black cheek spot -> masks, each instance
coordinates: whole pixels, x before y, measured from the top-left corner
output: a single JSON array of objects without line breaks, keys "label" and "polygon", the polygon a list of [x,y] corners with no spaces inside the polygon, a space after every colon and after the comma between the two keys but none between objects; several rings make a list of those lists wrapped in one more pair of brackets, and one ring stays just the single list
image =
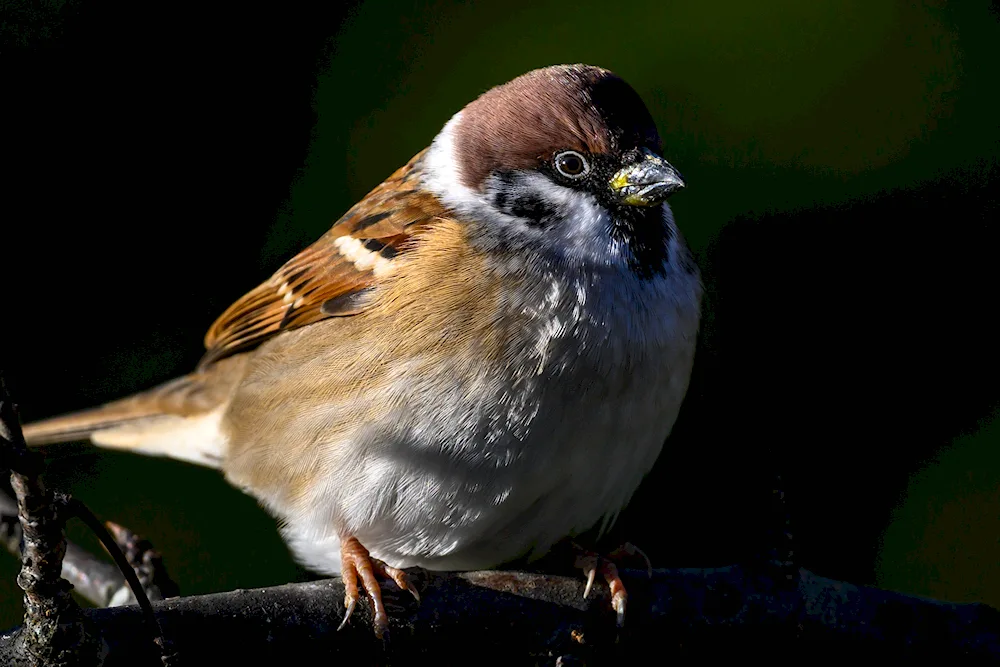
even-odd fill
[{"label": "black cheek spot", "polygon": [[498,211],[508,211],[509,197],[509,191],[505,188],[501,188],[496,193],[494,197],[494,205]]},{"label": "black cheek spot", "polygon": [[556,211],[554,207],[536,195],[524,193],[512,201],[509,210],[512,215],[525,219],[533,226],[545,227],[556,219]]},{"label": "black cheek spot", "polygon": [[555,222],[558,218],[558,211],[555,206],[544,199],[537,193],[526,187],[518,173],[510,171],[500,171],[494,173],[492,201],[495,209],[508,215],[522,219],[532,226],[543,227]]},{"label": "black cheek spot", "polygon": [[494,174],[496,190],[493,199],[493,204],[497,210],[509,213],[510,202],[515,185],[516,180],[514,174],[509,171],[499,171]]},{"label": "black cheek spot", "polygon": [[365,241],[363,245],[367,249],[372,252],[377,253],[381,251],[385,244],[384,244],[376,239],[372,238]]}]

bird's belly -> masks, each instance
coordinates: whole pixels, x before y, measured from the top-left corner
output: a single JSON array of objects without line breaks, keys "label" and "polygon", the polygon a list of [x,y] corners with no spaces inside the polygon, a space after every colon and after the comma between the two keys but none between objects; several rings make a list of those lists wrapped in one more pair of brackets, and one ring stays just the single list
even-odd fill
[{"label": "bird's belly", "polygon": [[318,487],[310,499],[285,519],[284,535],[298,559],[313,570],[339,572],[339,535],[354,535],[377,557],[396,567],[419,566],[436,570],[465,570],[489,568],[522,556],[543,554],[560,538],[587,530],[603,519],[612,519],[627,502],[645,474],[650,470],[673,424],[686,389],[691,354],[672,356],[670,366],[659,365],[600,376],[538,380],[537,388],[519,394],[508,386],[501,394],[512,398],[498,401],[495,395],[467,385],[437,392],[437,405],[403,408],[354,434],[350,450],[361,454],[344,460],[337,475]]},{"label": "bird's belly", "polygon": [[[348,357],[339,347],[297,360],[296,372],[315,383],[282,413],[281,431],[243,428],[241,438],[261,444],[227,460],[227,477],[260,498],[282,521],[287,542],[303,564],[322,573],[340,571],[340,537],[355,537],[375,556],[396,567],[420,566],[437,570],[489,568],[526,555],[541,555],[560,539],[614,518],[652,467],[677,416],[690,377],[699,318],[700,289],[697,274],[669,272],[658,279],[639,280],[627,269],[588,274],[547,274],[485,299],[488,317],[479,311],[419,310],[433,321],[420,323],[422,336],[401,330],[399,337],[369,339]],[[265,401],[271,368],[261,362],[261,390],[249,384],[237,399]],[[491,323],[474,336],[461,335],[478,316]],[[508,309],[505,327],[494,325],[497,301]],[[266,440],[300,443],[298,452],[284,451]],[[253,457],[266,448],[268,458]],[[365,391],[342,391],[360,385]]]}]

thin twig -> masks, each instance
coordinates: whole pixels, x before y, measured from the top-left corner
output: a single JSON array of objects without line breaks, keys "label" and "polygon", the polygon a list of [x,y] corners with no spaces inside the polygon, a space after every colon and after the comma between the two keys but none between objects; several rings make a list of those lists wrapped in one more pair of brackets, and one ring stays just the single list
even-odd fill
[{"label": "thin twig", "polygon": [[111,521],[105,521],[106,526],[133,569],[151,601],[172,597],[177,597],[180,593],[178,585],[169,577],[161,555],[149,540],[142,537],[125,527]]},{"label": "thin twig", "polygon": [[[145,591],[134,570],[112,535],[101,521],[82,503],[75,499],[70,499],[69,504],[72,514],[83,521],[96,535],[115,562],[131,588],[141,610],[151,628],[155,628],[156,635],[154,641],[164,655],[173,654]],[[164,660],[164,665],[169,661]]]},{"label": "thin twig", "polygon": [[[135,600],[122,574],[116,566],[90,553],[72,542],[67,541],[65,554],[62,564],[62,577],[72,584],[74,592],[98,607],[102,607],[133,603]],[[17,514],[17,503],[5,494],[0,493],[0,541],[12,555],[20,558],[22,533]]]},{"label": "thin twig", "polygon": [[[62,577],[72,584],[74,592],[96,606],[103,607],[137,603],[135,597],[118,567],[76,545],[68,540],[62,566]],[[150,601],[179,596],[179,586],[169,577],[160,555],[149,540],[143,538],[123,526],[107,521],[106,525],[137,576]],[[12,554],[20,558],[22,534],[17,515],[17,502],[0,492],[0,543]]]}]

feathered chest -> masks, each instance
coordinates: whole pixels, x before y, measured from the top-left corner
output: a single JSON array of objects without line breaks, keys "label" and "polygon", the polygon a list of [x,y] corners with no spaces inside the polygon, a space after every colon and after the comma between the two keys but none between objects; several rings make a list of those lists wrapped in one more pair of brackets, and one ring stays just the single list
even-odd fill
[{"label": "feathered chest", "polygon": [[[377,292],[370,308],[357,316],[317,323],[324,335],[308,338],[294,331],[261,349],[233,406],[233,442],[246,456],[230,458],[227,473],[285,516],[323,511],[310,525],[319,525],[329,516],[337,530],[350,532],[393,562],[462,568],[489,566],[587,527],[621,509],[654,461],[674,421],[687,385],[694,352],[700,291],[696,275],[684,272],[642,281],[629,272],[524,271],[514,265],[503,272],[465,244],[437,243],[420,247]],[[265,390],[279,374],[294,370],[299,381],[286,402],[248,409],[272,395]],[[249,413],[268,415],[263,422],[243,418]]]},{"label": "feathered chest", "polygon": [[[574,439],[576,428],[589,425],[606,437],[635,420],[674,420],[666,406],[680,402],[690,369],[698,325],[700,288],[696,275],[672,273],[646,281],[628,270],[572,271],[557,267],[543,270],[505,266],[502,274],[484,260],[473,272],[468,267],[462,291],[449,290],[447,282],[428,286],[439,304],[451,295],[452,303],[432,313],[426,309],[409,325],[422,346],[418,354],[410,353],[392,372],[391,401],[402,424],[412,423],[414,438],[430,449],[446,450],[466,463],[502,468],[519,462],[537,464],[564,453],[556,444]],[[548,439],[552,445],[537,448],[531,443]]]},{"label": "feathered chest", "polygon": [[[387,549],[400,561],[447,567],[479,567],[533,550],[544,551],[558,537],[585,530],[603,517],[610,522],[652,466],[676,418],[690,375],[698,323],[698,286],[695,281],[629,282],[630,276],[548,274],[515,286],[498,287],[490,294],[503,326],[494,321],[489,334],[467,338],[462,346],[426,365],[409,363],[392,390],[395,409],[385,428],[371,438],[370,460],[392,460],[395,479],[390,483],[399,499],[391,512],[394,531],[426,525],[436,526],[433,533]],[[411,519],[408,512],[416,505],[423,507],[419,519]]]}]

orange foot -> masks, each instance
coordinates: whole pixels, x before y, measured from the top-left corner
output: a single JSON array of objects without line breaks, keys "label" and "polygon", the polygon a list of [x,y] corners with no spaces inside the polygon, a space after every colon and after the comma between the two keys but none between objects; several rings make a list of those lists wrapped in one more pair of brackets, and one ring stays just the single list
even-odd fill
[{"label": "orange foot", "polygon": [[354,536],[341,541],[342,570],[341,574],[345,587],[345,603],[346,613],[338,629],[342,629],[350,618],[356,606],[359,596],[358,579],[371,600],[374,611],[374,633],[381,640],[388,625],[388,616],[382,598],[381,589],[376,576],[393,580],[400,589],[409,591],[419,603],[420,599],[419,594],[404,571],[390,566],[380,560],[371,557],[369,552]]},{"label": "orange foot", "polygon": [[645,563],[648,575],[652,577],[652,566],[647,556],[638,548],[628,542],[612,552],[606,557],[602,557],[596,553],[584,549],[574,543],[573,547],[577,554],[574,565],[582,569],[587,578],[587,582],[584,593],[584,598],[588,597],[592,589],[598,571],[608,585],[612,596],[612,607],[616,613],[617,627],[623,627],[628,594],[617,570],[617,566],[610,559],[622,560],[626,557],[640,556]]}]

